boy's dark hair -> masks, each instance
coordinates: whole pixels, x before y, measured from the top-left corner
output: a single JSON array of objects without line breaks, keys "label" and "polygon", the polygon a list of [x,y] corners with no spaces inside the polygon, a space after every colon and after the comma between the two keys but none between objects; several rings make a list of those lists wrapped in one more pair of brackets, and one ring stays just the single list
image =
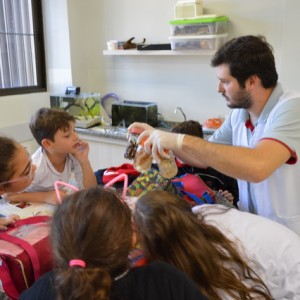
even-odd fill
[{"label": "boy's dark hair", "polygon": [[67,130],[70,126],[70,122],[75,122],[75,117],[71,115],[65,111],[57,109],[41,108],[31,118],[29,126],[33,136],[38,144],[42,147],[42,139],[48,139],[54,142],[54,136],[58,130]]},{"label": "boy's dark hair", "polygon": [[259,35],[257,36],[248,35],[235,38],[229,41],[217,51],[211,61],[211,66],[216,67],[223,64],[228,65],[231,74],[239,83],[241,87],[245,87],[245,82],[250,76],[255,75],[260,78],[264,88],[270,88],[275,86],[278,79],[278,75],[276,69],[272,46],[266,41],[265,37]]},{"label": "boy's dark hair", "polygon": [[174,133],[179,133],[191,135],[197,137],[203,138],[203,132],[201,124],[197,121],[190,120],[186,121],[185,121],[178,124],[170,131]]}]

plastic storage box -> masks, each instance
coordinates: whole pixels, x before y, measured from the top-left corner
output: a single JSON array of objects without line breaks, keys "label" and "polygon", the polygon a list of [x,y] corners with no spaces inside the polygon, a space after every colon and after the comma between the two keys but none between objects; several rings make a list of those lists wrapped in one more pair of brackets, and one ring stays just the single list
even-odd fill
[{"label": "plastic storage box", "polygon": [[226,41],[227,33],[226,34],[212,35],[203,35],[195,36],[197,35],[189,36],[173,36],[169,37],[169,38],[171,42],[171,46],[172,50],[216,50],[220,48],[225,42]]},{"label": "plastic storage box", "polygon": [[204,17],[196,19],[188,19],[176,20],[170,21],[171,31],[171,35],[175,36],[194,35],[207,35],[222,34],[227,32],[228,17],[224,16],[214,17]]}]

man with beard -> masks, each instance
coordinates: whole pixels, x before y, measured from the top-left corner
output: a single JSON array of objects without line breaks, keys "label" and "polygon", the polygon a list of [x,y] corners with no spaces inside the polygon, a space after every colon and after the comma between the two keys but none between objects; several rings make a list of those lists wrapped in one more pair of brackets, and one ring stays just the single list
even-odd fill
[{"label": "man with beard", "polygon": [[227,106],[233,109],[230,115],[221,126],[208,141],[194,137],[155,130],[147,124],[134,123],[128,128],[139,127],[145,130],[139,137],[140,141],[149,135],[148,139],[144,144],[145,149],[156,157],[158,152],[161,156],[166,156],[164,149],[171,149],[178,158],[191,165],[198,167],[211,167],[227,175],[238,179],[239,191],[239,201],[238,205],[240,210],[247,211],[272,219],[290,228],[300,235],[300,206],[299,202],[300,190],[299,178],[300,174],[300,164],[298,157],[300,150],[300,93],[283,91],[281,84],[277,82],[278,78],[272,48],[262,36],[252,36],[248,35],[232,39],[216,52],[210,63],[216,70],[219,81],[218,90],[226,100]]}]

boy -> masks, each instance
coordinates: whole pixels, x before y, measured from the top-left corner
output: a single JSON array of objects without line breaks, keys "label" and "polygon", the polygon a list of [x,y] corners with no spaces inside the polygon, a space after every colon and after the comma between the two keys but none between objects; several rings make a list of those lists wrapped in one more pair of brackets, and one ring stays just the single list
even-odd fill
[{"label": "boy", "polygon": [[[223,196],[236,205],[239,199],[238,187],[236,179],[225,175],[209,167],[207,168],[198,168],[185,164],[176,158],[178,169],[177,177],[187,173],[199,175],[206,184],[212,189],[221,192]],[[198,121],[190,120],[180,123],[174,127],[171,132],[175,133],[179,133],[186,134],[202,138],[204,137],[202,127]]]},{"label": "boy", "polygon": [[[10,201],[45,202],[55,204],[57,203],[56,195],[54,189],[54,181],[60,181],[69,182],[72,177],[72,172],[75,176],[75,179],[79,188],[88,188],[96,185],[96,178],[93,172],[88,156],[89,148],[87,143],[80,140],[75,130],[75,117],[62,110],[45,108],[40,108],[31,119],[30,124],[30,129],[35,139],[40,146],[31,158],[33,164],[37,166],[35,177],[30,186],[22,193],[15,194],[8,197]],[[61,191],[61,197],[65,196],[66,191]]]}]

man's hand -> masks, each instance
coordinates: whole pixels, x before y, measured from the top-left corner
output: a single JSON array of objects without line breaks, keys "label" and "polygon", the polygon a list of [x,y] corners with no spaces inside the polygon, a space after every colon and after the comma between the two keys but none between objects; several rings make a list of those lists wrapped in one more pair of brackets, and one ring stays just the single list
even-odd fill
[{"label": "man's hand", "polygon": [[163,157],[168,158],[169,158],[169,155],[168,155],[166,150],[171,150],[175,153],[182,150],[182,144],[184,136],[183,134],[177,134],[158,130],[154,130],[150,131],[150,132],[146,130],[139,136],[138,141],[145,140],[146,136],[148,138],[147,139],[144,143],[144,147],[147,152],[150,153],[152,152],[153,157],[157,160],[157,154],[158,154]]},{"label": "man's hand", "polygon": [[183,134],[177,134],[154,129],[153,127],[145,123],[135,122],[128,127],[128,133],[133,129],[131,128],[136,128],[141,129],[142,133],[140,134],[138,139],[138,143],[142,143],[147,153],[152,153],[153,159],[159,160],[158,154],[163,157],[169,158],[168,151],[164,150],[172,150],[173,152],[180,151],[182,147],[182,144],[184,136]]},{"label": "man's hand", "polygon": [[15,223],[15,221],[19,220],[20,218],[19,216],[15,214],[12,214],[6,217],[1,217],[0,220],[0,230],[6,230],[8,225]]},{"label": "man's hand", "polygon": [[132,128],[137,128],[141,130],[141,132],[144,131],[150,131],[154,130],[154,128],[148,124],[146,123],[135,122],[131,124],[128,128],[128,132],[131,132]]}]

